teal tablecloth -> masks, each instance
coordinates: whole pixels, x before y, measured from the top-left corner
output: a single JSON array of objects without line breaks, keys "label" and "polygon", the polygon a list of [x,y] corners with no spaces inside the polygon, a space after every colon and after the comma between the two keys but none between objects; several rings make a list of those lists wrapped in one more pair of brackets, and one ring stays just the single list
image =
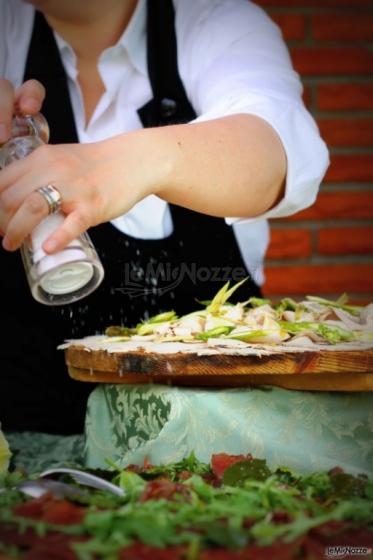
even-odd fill
[{"label": "teal tablecloth", "polygon": [[7,432],[5,435],[12,452],[11,463],[11,468],[14,467],[22,469],[29,473],[40,472],[48,468],[55,468],[69,465],[80,466],[84,466],[84,452],[85,436],[81,434],[66,436],[47,434],[36,432]]},{"label": "teal tablecloth", "polygon": [[85,463],[93,467],[105,466],[105,459],[110,458],[122,465],[133,463],[141,464],[145,457],[154,464],[178,460],[193,451],[200,460],[209,461],[212,453],[224,452],[233,454],[250,453],[259,458],[266,458],[271,466],[282,464],[303,472],[318,470],[327,470],[337,465],[352,473],[366,473],[373,477],[373,393],[338,393],[294,391],[273,387],[226,389],[181,388],[155,385],[101,385],[90,395],[86,423]]}]

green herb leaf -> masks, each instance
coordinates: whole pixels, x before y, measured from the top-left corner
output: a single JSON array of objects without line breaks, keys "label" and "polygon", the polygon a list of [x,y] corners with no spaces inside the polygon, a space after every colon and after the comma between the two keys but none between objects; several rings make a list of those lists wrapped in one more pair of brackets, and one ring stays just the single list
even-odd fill
[{"label": "green herb leaf", "polygon": [[195,337],[196,339],[201,340],[207,340],[210,338],[218,338],[222,336],[222,335],[226,335],[230,333],[233,329],[234,327],[223,326],[221,327],[217,327],[201,333],[198,333]]},{"label": "green herb leaf", "polygon": [[240,461],[229,467],[225,471],[223,475],[223,482],[225,485],[236,486],[242,486],[246,480],[251,479],[261,481],[266,480],[272,474],[270,470],[267,466],[266,461],[262,459],[253,459],[249,461]]},{"label": "green herb leaf", "polygon": [[330,300],[316,296],[306,296],[306,300],[313,302],[318,303],[327,307],[331,307],[338,308],[342,309],[354,315],[359,315],[363,307],[354,305],[346,305],[348,298],[347,294],[343,294],[336,301]]}]

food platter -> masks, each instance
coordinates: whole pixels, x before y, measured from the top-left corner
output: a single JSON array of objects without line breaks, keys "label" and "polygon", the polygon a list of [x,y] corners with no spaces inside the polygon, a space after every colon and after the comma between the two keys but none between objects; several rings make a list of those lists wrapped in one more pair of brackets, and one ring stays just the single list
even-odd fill
[{"label": "food platter", "polygon": [[24,496],[25,490],[30,488],[30,480],[23,472],[10,473],[0,484],[0,558],[7,560],[14,558],[88,560],[214,560],[218,559],[287,560],[325,558],[326,547],[358,547],[368,555],[373,543],[372,510],[372,481],[363,475],[353,476],[337,466],[329,471],[302,475],[285,466],[268,467],[266,460],[247,455],[212,454],[209,464],[201,462],[192,453],[176,463],[128,465],[123,469],[114,463],[115,471],[95,471],[95,478],[105,476],[104,482],[109,481],[113,493],[75,484],[66,472],[72,469],[51,469],[47,474],[60,480],[40,479],[37,473],[32,474],[33,484],[48,483],[48,488],[55,488],[39,497]]},{"label": "food platter", "polygon": [[60,346],[65,352],[65,359],[69,374],[73,378],[81,381],[107,383],[155,383],[196,386],[222,386],[273,385],[296,390],[337,391],[373,391],[373,305],[362,308],[346,304],[346,297],[335,302],[313,297],[299,304],[287,298],[275,306],[267,300],[252,298],[243,303],[227,304],[236,287],[230,288],[227,283],[203,309],[178,318],[173,311],[166,312],[141,323],[136,328],[110,327],[105,335],[90,336],[79,340],[71,340]]}]

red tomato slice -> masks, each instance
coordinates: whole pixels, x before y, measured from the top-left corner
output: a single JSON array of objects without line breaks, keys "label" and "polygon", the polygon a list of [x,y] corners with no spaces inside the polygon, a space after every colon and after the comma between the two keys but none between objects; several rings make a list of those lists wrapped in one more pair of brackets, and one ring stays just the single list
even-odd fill
[{"label": "red tomato slice", "polygon": [[222,479],[225,470],[229,467],[238,462],[249,460],[253,458],[251,454],[245,455],[247,456],[241,455],[231,455],[224,453],[220,453],[218,454],[213,454],[211,458],[211,467],[216,477]]}]

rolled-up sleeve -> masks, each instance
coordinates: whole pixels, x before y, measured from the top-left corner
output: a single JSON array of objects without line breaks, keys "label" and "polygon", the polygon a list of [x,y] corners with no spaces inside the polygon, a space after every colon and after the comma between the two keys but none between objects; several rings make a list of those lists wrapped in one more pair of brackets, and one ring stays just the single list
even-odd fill
[{"label": "rolled-up sleeve", "polygon": [[186,2],[175,0],[177,11],[176,25],[180,74],[189,97],[198,115],[194,122],[200,122],[237,114],[250,114],[262,118],[275,130],[281,141],[287,158],[287,168],[285,192],[279,203],[261,215],[245,218],[227,218],[228,223],[283,217],[293,214],[313,204],[329,163],[328,151],[320,135],[315,121],[302,102],[302,85],[298,75],[293,69],[288,51],[278,27],[258,6],[246,0],[224,0],[208,3],[202,0],[196,0],[189,5],[191,9],[187,15],[184,11]]}]

